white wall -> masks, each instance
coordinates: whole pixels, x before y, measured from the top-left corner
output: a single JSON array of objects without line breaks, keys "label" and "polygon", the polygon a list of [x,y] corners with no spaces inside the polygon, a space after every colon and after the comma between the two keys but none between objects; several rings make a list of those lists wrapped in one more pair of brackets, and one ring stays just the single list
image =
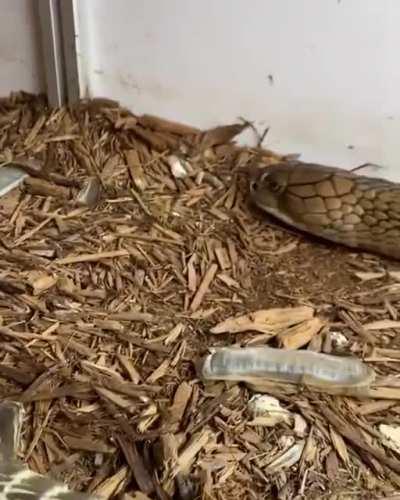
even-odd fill
[{"label": "white wall", "polygon": [[40,55],[40,37],[39,26],[36,14],[37,5],[35,0],[0,0],[0,66],[1,70],[0,87],[0,96],[8,96],[11,91],[23,90],[28,92],[37,93],[44,91],[44,76],[42,62]]},{"label": "white wall", "polygon": [[89,95],[115,98],[138,112],[152,113],[204,127],[235,121],[239,115],[271,128],[265,145],[281,152],[292,153],[301,152],[303,160],[324,162],[350,167],[368,161],[386,165],[391,169],[380,171],[379,175],[400,179],[400,0],[204,0],[198,1],[176,0],[86,0],[78,2],[81,38],[82,62],[85,69]]}]

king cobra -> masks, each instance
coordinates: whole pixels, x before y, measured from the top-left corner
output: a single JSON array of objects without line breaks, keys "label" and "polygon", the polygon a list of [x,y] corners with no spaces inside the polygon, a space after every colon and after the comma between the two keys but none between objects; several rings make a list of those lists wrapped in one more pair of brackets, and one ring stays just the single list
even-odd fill
[{"label": "king cobra", "polygon": [[250,196],[255,205],[292,227],[336,243],[342,244],[355,249],[363,250],[400,260],[400,184],[377,178],[368,177],[334,167],[329,167],[317,164],[298,162],[276,164],[258,169],[258,172],[252,175],[250,183]]}]

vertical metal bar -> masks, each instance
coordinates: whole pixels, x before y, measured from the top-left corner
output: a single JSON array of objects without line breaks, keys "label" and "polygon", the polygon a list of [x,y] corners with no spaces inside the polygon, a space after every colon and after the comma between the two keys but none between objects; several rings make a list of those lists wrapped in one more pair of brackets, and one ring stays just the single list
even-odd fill
[{"label": "vertical metal bar", "polygon": [[65,103],[66,97],[66,92],[64,78],[64,68],[60,34],[60,24],[58,4],[58,0],[38,0],[40,22],[42,42],[42,47],[45,70],[47,93],[49,104],[53,106],[61,106]]},{"label": "vertical metal bar", "polygon": [[80,85],[77,48],[77,41],[78,37],[76,16],[74,0],[60,0],[60,16],[62,36],[64,57],[65,83],[67,94],[67,100],[69,104],[72,104],[80,99]]},{"label": "vertical metal bar", "polygon": [[76,26],[74,12],[74,4],[73,0],[38,0],[40,22],[42,42],[42,50],[45,68],[48,101],[51,106],[61,106],[67,103],[71,104],[79,99],[80,95],[80,91],[78,65],[76,47]]}]

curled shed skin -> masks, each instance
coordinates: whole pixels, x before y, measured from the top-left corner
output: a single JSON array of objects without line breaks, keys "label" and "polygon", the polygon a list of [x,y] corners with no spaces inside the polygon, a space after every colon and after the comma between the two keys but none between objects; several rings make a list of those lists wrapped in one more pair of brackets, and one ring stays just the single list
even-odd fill
[{"label": "curled shed skin", "polygon": [[252,200],[259,208],[296,228],[337,243],[362,250],[369,251],[400,260],[400,185],[383,179],[368,177],[337,168],[299,162],[294,162],[289,164],[278,164],[262,169],[251,178],[250,193]]}]

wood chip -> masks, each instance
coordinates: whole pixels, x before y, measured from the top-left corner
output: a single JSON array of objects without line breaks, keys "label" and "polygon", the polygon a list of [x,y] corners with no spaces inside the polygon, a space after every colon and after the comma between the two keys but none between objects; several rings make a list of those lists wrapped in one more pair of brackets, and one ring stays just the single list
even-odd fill
[{"label": "wood chip", "polygon": [[316,317],[313,318],[292,327],[291,328],[280,333],[278,333],[277,338],[281,345],[286,349],[297,349],[304,346],[310,342],[312,338],[320,332],[324,325],[323,321]]},{"label": "wood chip", "polygon": [[170,363],[169,360],[164,360],[152,374],[147,378],[146,382],[150,384],[154,383],[158,380],[166,375],[168,371]]},{"label": "wood chip", "polygon": [[299,461],[303,452],[305,444],[305,440],[301,440],[295,444],[283,453],[271,461],[266,468],[266,473],[273,473],[283,469],[289,468]]},{"label": "wood chip", "polygon": [[146,177],[141,163],[139,157],[138,150],[131,149],[127,151],[126,150],[125,155],[129,170],[132,180],[137,189],[141,191],[145,190],[148,185]]},{"label": "wood chip", "polygon": [[33,294],[38,295],[44,291],[48,290],[57,284],[57,278],[51,275],[44,273],[37,272],[33,272],[29,274],[28,280],[33,289]]},{"label": "wood chip", "polygon": [[124,312],[109,314],[108,319],[114,321],[127,321],[148,322],[152,322],[156,320],[153,314],[136,311],[126,311]]},{"label": "wood chip", "polygon": [[218,265],[214,263],[209,267],[202,280],[196,292],[190,305],[190,310],[193,312],[197,310],[200,306],[216,274],[218,269]]},{"label": "wood chip", "polygon": [[216,127],[207,131],[202,135],[200,143],[201,145],[201,150],[204,151],[209,148],[216,145],[221,144],[228,142],[243,131],[243,130],[249,126],[246,124],[232,124],[234,125],[220,126]]},{"label": "wood chip", "polygon": [[65,187],[55,184],[53,184],[42,179],[31,177],[26,177],[24,181],[24,186],[26,191],[34,195],[46,196],[50,196],[58,198],[67,200],[71,197],[71,193],[69,189]]},{"label": "wood chip", "polygon": [[192,394],[193,390],[192,386],[186,382],[182,382],[178,387],[176,391],[174,396],[173,403],[169,410],[169,425],[177,428],[181,422],[186,409]]},{"label": "wood chip", "polygon": [[121,257],[128,256],[129,252],[125,250],[117,250],[115,251],[101,252],[93,254],[83,254],[74,256],[70,256],[60,259],[58,259],[55,263],[59,265],[73,264],[77,263],[86,262],[94,262],[106,259]]},{"label": "wood chip", "polygon": [[135,479],[141,491],[146,494],[150,494],[154,491],[154,487],[152,479],[144,464],[143,460],[139,452],[138,452],[136,444],[133,442],[129,447],[127,443],[124,436],[117,436],[117,440],[123,452],[132,472]]},{"label": "wood chip", "polygon": [[82,450],[86,451],[99,453],[110,454],[115,453],[116,450],[114,446],[109,445],[106,443],[96,440],[94,440],[88,437],[80,436],[79,438],[68,435],[62,437],[69,448],[76,450]]},{"label": "wood chip", "polygon": [[172,477],[175,477],[179,473],[184,473],[188,471],[196,456],[207,444],[212,437],[212,433],[208,429],[204,429],[204,430],[194,435],[188,444],[184,448],[178,456],[177,461],[172,470]]},{"label": "wood chip", "polygon": [[138,118],[138,122],[144,127],[147,127],[153,130],[171,133],[184,136],[185,135],[193,135],[197,134],[201,131],[194,127],[176,122],[171,121],[166,119],[147,114],[144,114]]},{"label": "wood chip", "polygon": [[400,321],[395,321],[387,319],[388,320],[382,320],[376,321],[366,324],[363,325],[363,328],[368,331],[380,330],[384,329],[395,328],[400,328]]},{"label": "wood chip", "polygon": [[233,318],[229,318],[210,329],[210,332],[214,334],[227,333],[238,333],[246,331],[255,331],[268,334],[275,335],[285,329],[304,321],[312,319],[314,312],[313,308],[305,306],[294,308],[276,308],[265,310],[254,311],[243,316]]},{"label": "wood chip", "polygon": [[99,486],[94,489],[93,493],[98,496],[107,500],[111,498],[115,497],[124,481],[128,478],[129,469],[125,466],[123,466],[113,475],[104,480]]}]

